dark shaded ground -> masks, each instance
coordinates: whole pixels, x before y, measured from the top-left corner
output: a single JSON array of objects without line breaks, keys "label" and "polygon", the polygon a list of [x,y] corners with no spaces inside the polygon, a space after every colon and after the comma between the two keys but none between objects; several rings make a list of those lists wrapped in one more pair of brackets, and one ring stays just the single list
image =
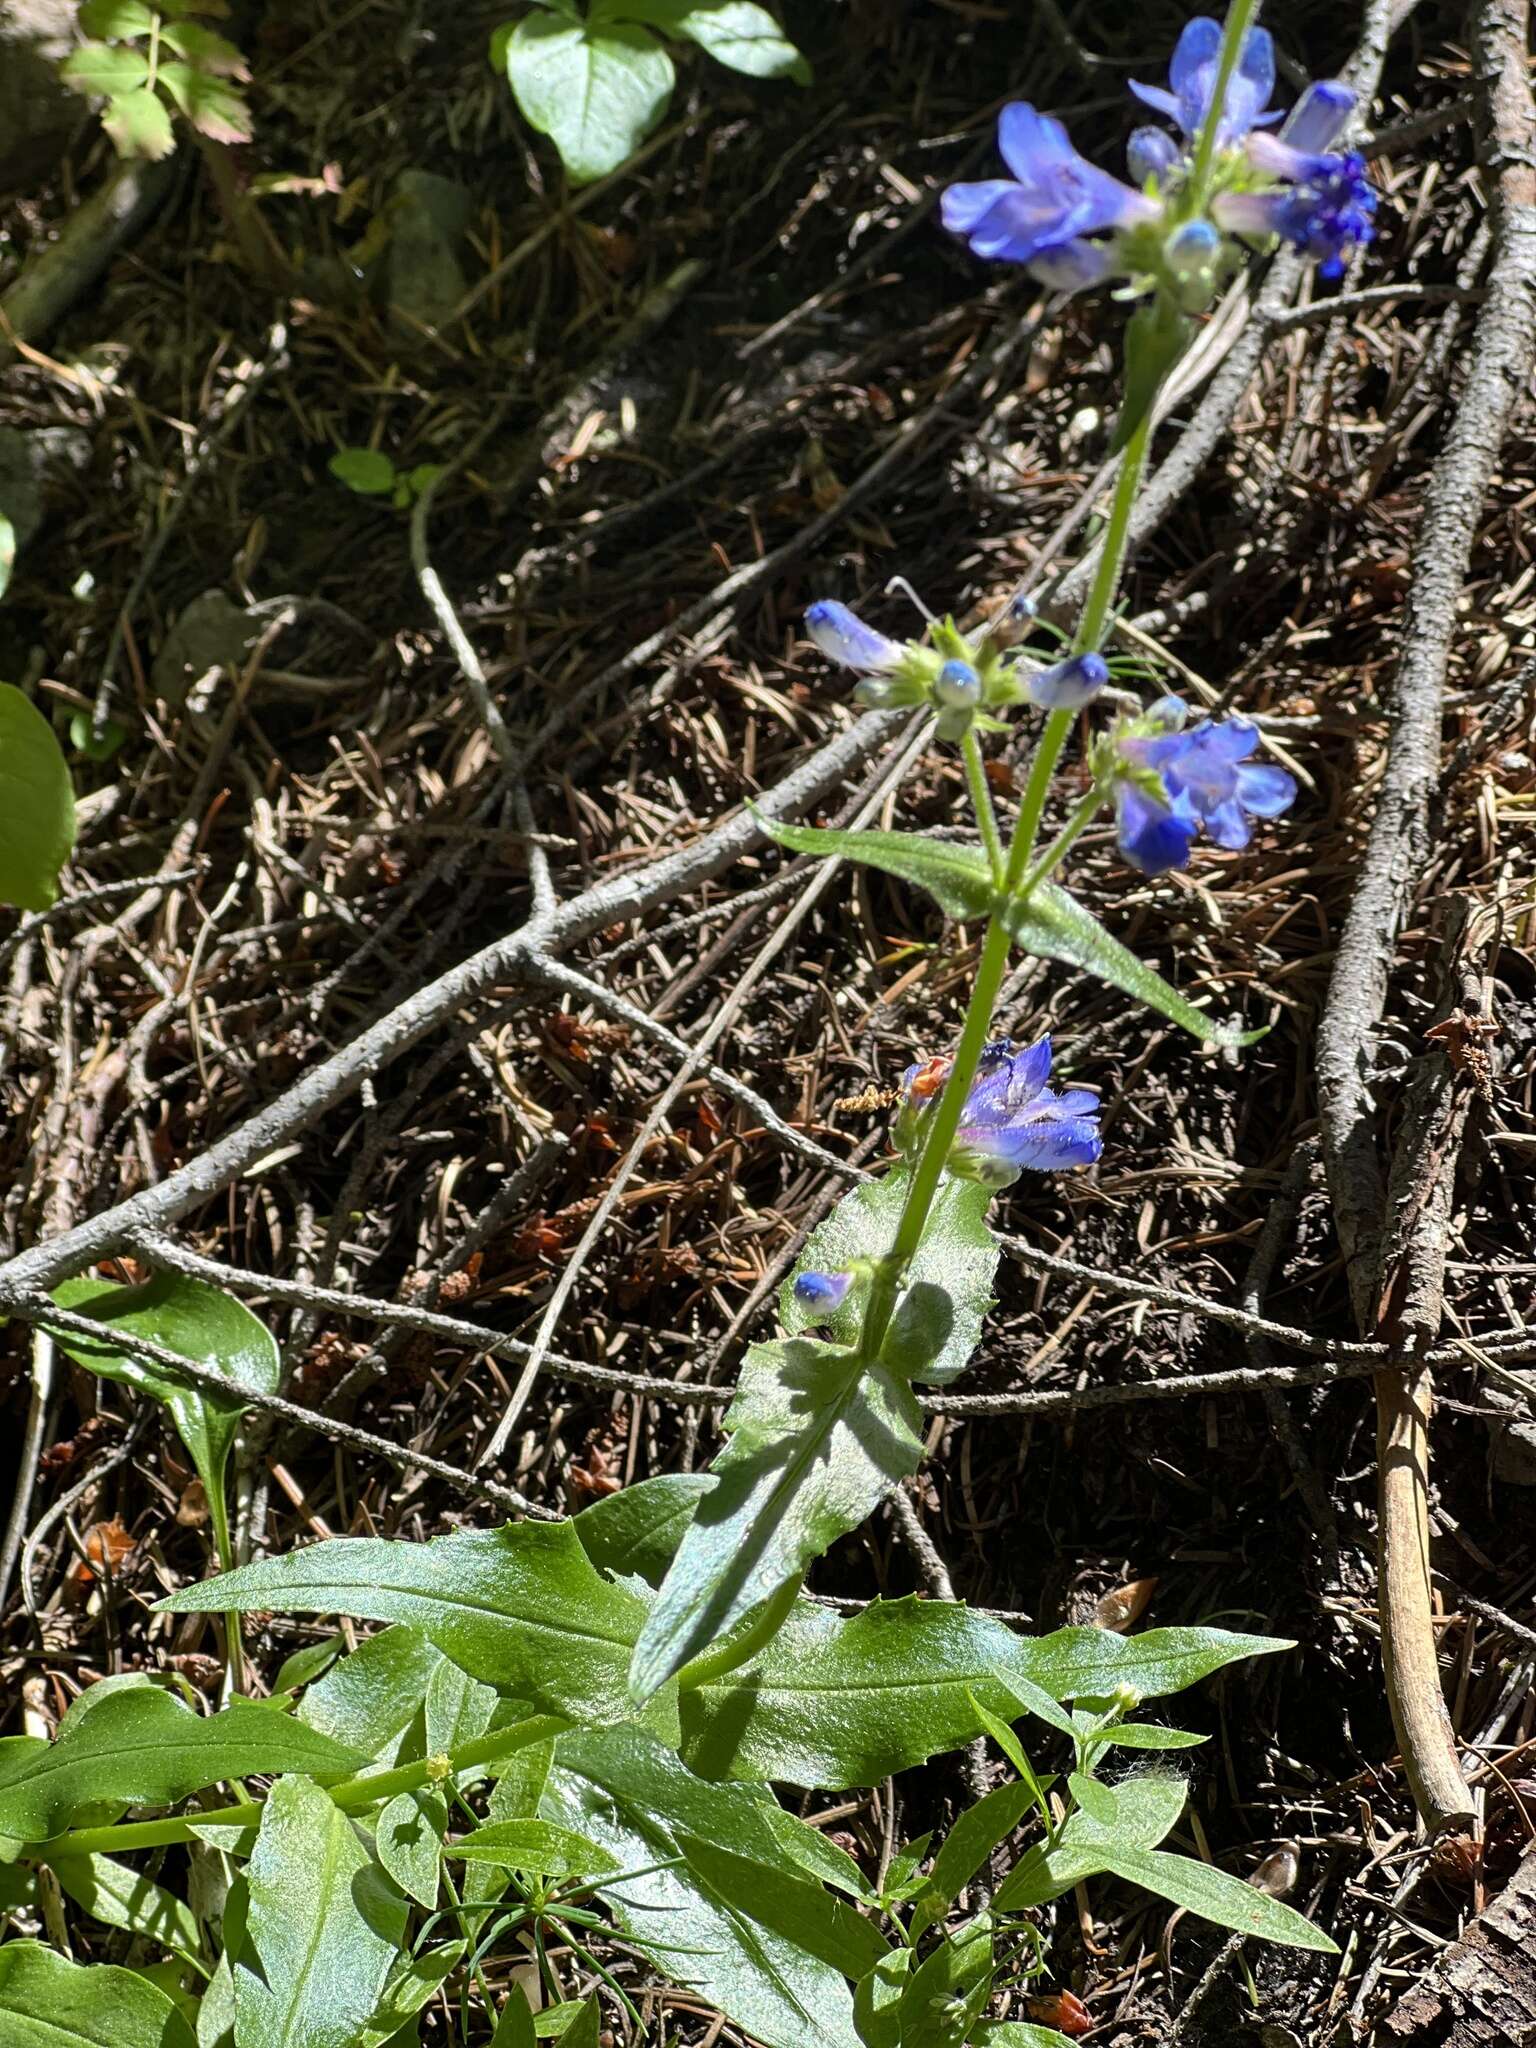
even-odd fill
[{"label": "dark shaded ground", "polygon": [[[87,800],[76,884],[175,875],[114,937],[86,903],[6,951],[4,1243],[13,1251],[178,1166],[390,1004],[525,914],[528,864],[489,745],[413,579],[405,514],[349,496],[324,467],[344,443],[443,463],[499,408],[499,424],[434,506],[428,546],[520,740],[745,564],[789,551],[721,615],[580,701],[529,783],[561,891],[679,843],[786,770],[849,715],[841,688],[795,635],[810,596],[867,598],[882,624],[909,616],[880,586],[902,573],[938,608],[991,607],[1019,580],[1102,459],[1118,309],[1100,300],[1043,313],[1028,281],[977,268],[916,205],[982,150],[996,102],[1018,91],[1069,113],[1082,146],[1110,161],[1129,122],[1123,77],[1159,75],[1180,9],[1068,9],[1092,66],[1046,6],[864,3],[787,9],[819,75],[806,94],[686,66],[670,141],[577,216],[559,216],[553,153],[524,136],[482,53],[497,12],[268,7],[250,31],[258,137],[240,172],[326,182],[258,202],[300,279],[287,307],[246,273],[195,160],[154,228],[4,388],[0,421],[82,437],[0,615],[0,667],[66,712],[93,702],[130,584],[160,521],[179,523],[123,623],[109,678],[126,741],[109,765],[76,764]],[[1491,1438],[1486,1389],[1464,1372],[1435,1425],[1448,1690],[1463,1741],[1487,1759],[1487,1869],[1415,1852],[1373,1636],[1373,1404],[1359,1380],[1289,1395],[1293,1448],[1259,1396],[1160,1402],[1057,1419],[938,1419],[919,1502],[962,1596],[1053,1626],[1130,1580],[1156,1579],[1147,1618],[1269,1629],[1298,1646],[1179,1703],[1181,1720],[1210,1730],[1193,1810],[1211,1854],[1243,1872],[1288,1838],[1301,1845],[1295,1894],[1347,1948],[1342,1963],[1264,1952],[1218,1977],[1179,2040],[1353,2041],[1474,1907],[1528,1833],[1533,1646],[1463,1603],[1532,1615],[1531,1454]],[[1149,888],[1090,840],[1076,876],[1119,934],[1188,989],[1275,1030],[1239,1061],[1207,1057],[1116,997],[1034,962],[1009,987],[1007,1028],[1054,1032],[1064,1066],[1106,1094],[1103,1166],[1011,1197],[1009,1227],[1050,1250],[1232,1303],[1288,1165],[1316,1131],[1312,1036],[1369,809],[1414,521],[1466,314],[1408,300],[1276,341],[1224,447],[1136,566],[1131,604],[1165,654],[1274,727],[1311,779],[1295,815],[1248,857],[1201,854],[1189,876]],[[441,1036],[183,1227],[183,1241],[241,1266],[411,1299],[444,1272],[443,1305],[526,1335],[675,1059],[596,1009],[523,987]],[[1530,1298],[1530,747],[1529,417],[1493,491],[1466,607],[1437,836],[1388,1055],[1406,1061],[1433,986],[1435,898],[1454,886],[1509,905],[1497,970],[1499,1092],[1474,1134],[1451,1273],[1455,1332],[1522,1321]],[[557,1350],[663,1374],[731,1376],[752,1302],[836,1186],[710,1087],[693,1083],[641,1160],[558,1328]],[[836,1106],[946,1041],[967,983],[959,937],[882,879],[839,876],[733,1022],[719,1060],[837,1152],[877,1134],[880,1115]],[[206,1571],[206,1531],[177,1525],[178,1449],[156,1422],[50,1526],[9,1613],[6,1692],[45,1672],[51,1710],[91,1676],[199,1648],[146,1610],[162,1586]],[[968,1392],[1110,1383],[1250,1363],[1236,1332],[1004,1266],[1001,1308]],[[467,1354],[275,1308],[299,1399],[469,1466],[506,1403],[508,1368]],[[730,900],[781,867],[764,853],[645,931],[607,933],[578,964],[689,1039],[709,1024],[796,897],[733,918]],[[555,1506],[712,1453],[712,1424],[544,1377],[509,1446],[501,1476]],[[397,171],[413,164],[463,180],[477,203],[469,282],[546,227],[526,262],[434,343],[393,334],[368,257]],[[1096,1889],[1094,1934],[1058,1913],[1051,1955],[1111,2043],[1161,2042],[1222,1944],[1204,1928]],[[435,1483],[259,1430],[246,1474],[245,1526],[268,1548],[357,1527],[420,1535],[479,1512]],[[1454,281],[1483,213],[1467,129],[1454,120],[1382,161],[1384,232],[1364,281]],[[150,680],[174,619],[206,590],[297,614],[258,658],[168,707]],[[1311,1177],[1265,1308],[1278,1321],[1353,1336],[1326,1200]],[[1379,124],[1454,102],[1466,83],[1455,10],[1422,5],[1394,42]],[[125,1438],[130,1398],[64,1374],[33,1520]],[[821,1567],[820,1589],[862,1596],[920,1582],[897,1527],[884,1515]],[[18,267],[108,159],[87,133],[57,188],[7,207],[0,260]],[[1292,57],[1324,74],[1348,55],[1356,10],[1291,3],[1267,12]],[[571,1142],[466,1264],[454,1247],[549,1129]],[[955,764],[935,751],[909,777],[895,811],[915,824],[953,823],[963,794]],[[900,1835],[940,1822],[964,1787],[954,1759],[896,1786]],[[117,1518],[135,1541],[112,1587],[70,1591],[86,1526]],[[708,266],[650,340],[615,357],[613,339],[681,262]],[[927,430],[821,539],[805,533],[916,422]],[[0,1363],[13,1444],[27,1405],[27,1343],[13,1330]],[[278,1622],[254,1647],[267,1678],[305,1628]],[[882,1827],[869,1811],[845,1824],[875,1858]],[[241,364],[259,383],[221,431]]]}]

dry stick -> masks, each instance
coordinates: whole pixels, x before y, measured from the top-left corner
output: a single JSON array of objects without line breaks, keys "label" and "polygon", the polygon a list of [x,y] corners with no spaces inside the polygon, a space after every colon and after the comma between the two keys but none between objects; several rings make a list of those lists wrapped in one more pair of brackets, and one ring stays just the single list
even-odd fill
[{"label": "dry stick", "polygon": [[[1317,1066],[1330,1190],[1360,1329],[1377,1333],[1385,1202],[1370,1086],[1373,1045],[1385,1004],[1396,938],[1426,862],[1429,807],[1438,783],[1444,681],[1485,494],[1536,356],[1536,173],[1531,154],[1536,123],[1526,65],[1529,0],[1481,0],[1475,16],[1474,59],[1492,127],[1494,258],[1474,332],[1466,383],[1428,491],[1414,558],[1402,653],[1393,694],[1386,767],[1356,889],[1338,947],[1320,1031]],[[1441,1698],[1424,1559],[1428,1453],[1422,1357],[1408,1359],[1409,1374],[1383,1374],[1378,1385],[1392,1484],[1383,1469],[1380,1528],[1383,1653],[1397,1734],[1422,1817],[1432,1830],[1464,1817],[1471,1807]],[[1396,1681],[1432,1675],[1432,1700],[1417,1682],[1405,1698]]]},{"label": "dry stick", "polygon": [[[804,895],[785,917],[714,1015],[700,1039],[693,1045],[636,1134],[563,1271],[543,1315],[524,1370],[477,1466],[499,1457],[526,1403],[559,1318],[586,1262],[608,1222],[631,1175],[683,1087],[734,1020],[746,998],[834,878],[842,863],[830,859],[811,877]],[[867,822],[927,744],[928,734],[921,726],[905,748],[892,760],[854,820],[855,827]]]},{"label": "dry stick", "polygon": [[255,1407],[359,1449],[370,1451],[403,1471],[422,1470],[467,1495],[486,1497],[517,1511],[542,1520],[560,1519],[551,1510],[536,1504],[511,1487],[480,1478],[449,1463],[240,1382],[209,1365],[118,1327],[108,1328],[99,1320],[60,1307],[45,1295],[28,1291],[17,1294],[6,1303],[10,1314],[45,1327],[50,1332],[85,1339],[98,1350],[106,1337],[114,1348],[161,1367],[178,1378],[220,1394],[236,1396],[245,1406]]},{"label": "dry stick", "polygon": [[[637,918],[721,873],[765,838],[753,814],[743,812],[710,830],[676,853],[611,877],[483,948],[401,1002],[331,1057],[312,1068],[278,1097],[156,1185],[0,1264],[0,1303],[54,1285],[116,1249],[135,1231],[163,1229],[240,1178],[275,1149],[290,1142],[440,1026],[455,1011],[521,975],[528,960],[562,952],[614,924]],[[814,804],[888,740],[904,721],[901,712],[869,712],[796,768],[758,801],[758,813],[790,817]]]},{"label": "dry stick", "polygon": [[26,266],[0,299],[0,368],[9,363],[25,344],[39,340],[93,282],[112,257],[147,225],[169,192],[175,174],[172,163],[131,160],[119,164],[99,189],[71,212],[62,233]]}]

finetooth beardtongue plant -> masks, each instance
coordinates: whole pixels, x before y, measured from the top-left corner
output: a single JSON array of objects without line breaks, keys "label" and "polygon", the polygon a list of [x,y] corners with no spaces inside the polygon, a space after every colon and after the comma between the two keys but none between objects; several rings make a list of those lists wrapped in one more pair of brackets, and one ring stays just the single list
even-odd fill
[{"label": "finetooth beardtongue plant", "polygon": [[[1134,709],[1148,667],[1116,650],[1115,605],[1158,392],[1199,311],[1240,256],[1231,236],[1281,236],[1334,266],[1369,239],[1372,198],[1357,159],[1336,152],[1354,103],[1341,86],[1314,85],[1276,134],[1273,46],[1238,0],[1224,28],[1201,16],[1178,42],[1167,85],[1135,89],[1172,127],[1136,131],[1128,186],[1080,158],[1059,123],[1022,106],[1004,110],[1001,136],[1012,179],[954,188],[945,218],[977,250],[1066,290],[1120,276],[1140,303],[1128,329],[1118,475],[1083,613],[1066,634],[1019,598],[985,631],[941,618],[898,640],[830,598],[810,607],[806,632],[869,704],[911,706],[962,760],[976,841],[761,822],[787,848],[864,863],[926,890],[951,920],[980,927],[971,991],[954,1048],[912,1062],[894,1093],[893,1158],[814,1228],[779,1294],[780,1334],[747,1353],[712,1471],[649,1478],[571,1518],[408,1542],[341,1538],[237,1568],[161,1602],[172,1613],[335,1615],[384,1625],[346,1654],[338,1638],[299,1649],[273,1677],[271,1698],[196,1712],[172,1680],[141,1672],[87,1690],[48,1742],[0,1745],[0,1905],[58,1898],[177,1959],[150,1969],[75,1964],[35,1941],[0,1944],[0,2040],[69,2040],[110,2009],[113,2048],[394,2048],[444,1987],[476,1987],[486,2009],[455,2038],[528,2048],[537,2031],[515,1988],[495,2017],[482,1958],[568,1948],[633,2041],[641,2019],[592,1948],[611,1923],[631,1950],[773,2048],[1065,2048],[1051,2028],[989,2016],[1046,1970],[1040,1908],[1105,1873],[1241,1933],[1318,1951],[1334,1945],[1297,1913],[1233,1873],[1161,1847],[1184,1809],[1185,1780],[1167,1767],[1103,1778],[1116,1748],[1181,1750],[1200,1735],[1131,1719],[1140,1704],[1287,1644],[1205,1628],[1023,1636],[957,1601],[879,1600],[845,1618],[801,1592],[805,1572],[919,1469],[927,1422],[914,1389],[948,1385],[968,1369],[990,1310],[1000,1248],[988,1215],[1003,1190],[1096,1168],[1109,1118],[1070,1041],[1016,1045],[993,1020],[1015,946],[1100,978],[1209,1044],[1245,1043],[1125,949],[1057,878],[1086,830],[1109,815],[1126,866],[1154,876],[1188,864],[1198,840],[1235,854],[1297,794],[1250,719],[1200,717],[1169,695]],[[55,1294],[71,1358],[165,1399],[192,1447],[234,1423],[240,1409],[176,1381],[177,1354],[254,1387],[265,1350],[181,1282],[125,1289],[81,1277]],[[775,1784],[828,1793],[871,1784],[986,1735],[1012,1770],[930,1854],[927,1838],[898,1850],[879,1879],[775,1800]],[[980,747],[1013,716],[1039,725],[1015,817],[998,816]],[[220,1880],[198,1915],[168,1888],[181,1865],[121,1861],[179,1845],[216,1859]],[[986,1912],[966,1920],[957,1902],[995,1853],[1010,1860]],[[1048,823],[1055,774],[1074,727],[1084,731],[1083,762]],[[584,2048],[599,2037],[598,2001],[554,2011]],[[1056,1769],[1037,1769],[1014,1723],[1042,1723]],[[1082,2009],[1060,1992],[1037,2008],[1077,2026]]]}]

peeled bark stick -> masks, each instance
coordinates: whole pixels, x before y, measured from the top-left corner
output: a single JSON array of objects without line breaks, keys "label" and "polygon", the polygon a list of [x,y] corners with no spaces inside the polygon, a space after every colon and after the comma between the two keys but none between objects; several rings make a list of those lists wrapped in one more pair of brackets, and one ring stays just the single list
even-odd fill
[{"label": "peeled bark stick", "polygon": [[119,164],[99,189],[72,212],[57,239],[30,261],[0,299],[0,366],[12,361],[17,353],[15,342],[36,343],[91,285],[115,254],[147,225],[169,192],[175,174],[169,161],[152,163],[134,159]]},{"label": "peeled bark stick", "polygon": [[1349,915],[1343,928],[1319,1034],[1317,1067],[1329,1185],[1361,1334],[1390,1334],[1404,1365],[1377,1378],[1381,1410],[1380,1534],[1383,1659],[1397,1733],[1422,1818],[1431,1831],[1462,1821],[1471,1808],[1441,1696],[1429,1601],[1427,1539],[1429,1384],[1421,1353],[1437,1327],[1453,1160],[1420,1184],[1424,1199],[1388,1270],[1384,1241],[1390,1214],[1371,1090],[1374,1039],[1383,1013],[1398,933],[1426,864],[1430,802],[1439,783],[1444,680],[1486,492],[1536,357],[1536,122],[1527,67],[1530,0],[1481,0],[1474,19],[1474,62],[1489,131],[1482,157],[1492,185],[1494,254],[1462,393],[1426,496],[1391,707],[1386,769]]}]

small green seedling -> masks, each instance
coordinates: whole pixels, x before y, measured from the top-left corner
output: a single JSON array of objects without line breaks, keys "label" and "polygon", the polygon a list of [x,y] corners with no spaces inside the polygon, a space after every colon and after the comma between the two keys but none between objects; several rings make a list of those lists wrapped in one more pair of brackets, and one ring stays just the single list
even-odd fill
[{"label": "small green seedling", "polygon": [[356,494],[369,497],[387,496],[397,509],[408,509],[442,473],[442,465],[425,463],[402,472],[385,452],[363,447],[348,447],[338,450],[326,465],[333,476]]}]

